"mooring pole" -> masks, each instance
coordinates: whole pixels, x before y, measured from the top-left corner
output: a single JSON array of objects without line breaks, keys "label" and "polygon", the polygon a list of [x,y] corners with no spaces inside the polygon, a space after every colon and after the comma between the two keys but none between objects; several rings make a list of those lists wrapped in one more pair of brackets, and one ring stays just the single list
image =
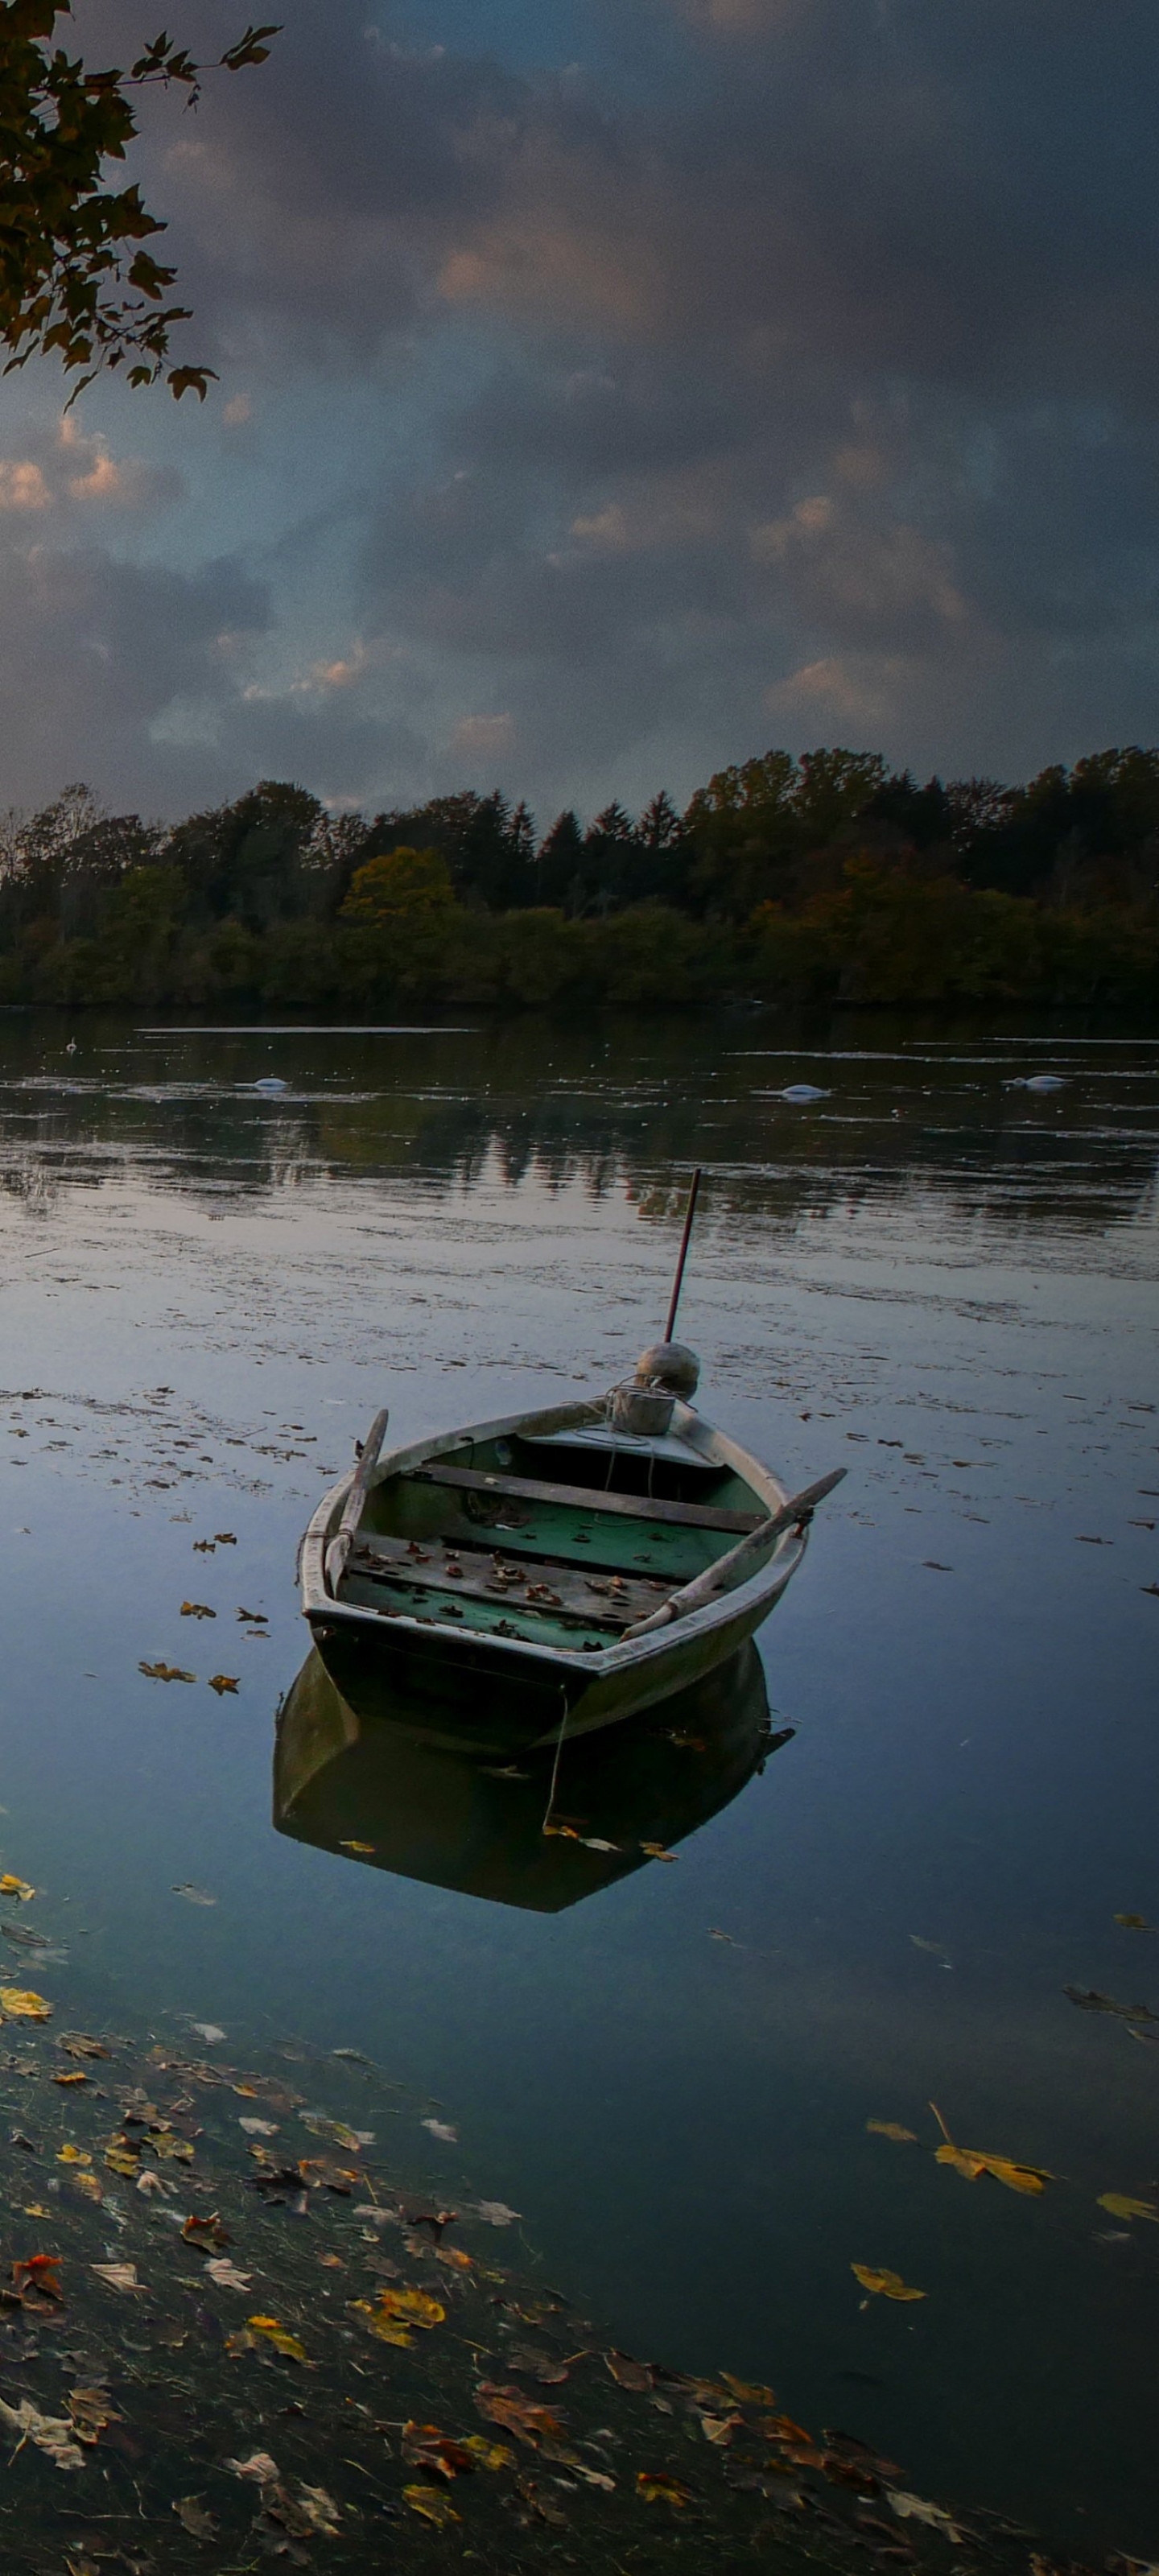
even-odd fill
[{"label": "mooring pole", "polygon": [[694,1217],[702,1174],[702,1167],[696,1167],[693,1172],[687,1204],[681,1241],[664,1336],[665,1342],[672,1342]]}]

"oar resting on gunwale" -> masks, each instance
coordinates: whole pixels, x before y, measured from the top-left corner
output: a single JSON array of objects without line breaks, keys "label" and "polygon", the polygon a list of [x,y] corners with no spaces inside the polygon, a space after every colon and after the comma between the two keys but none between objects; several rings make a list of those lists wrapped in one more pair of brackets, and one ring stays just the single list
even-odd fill
[{"label": "oar resting on gunwale", "polygon": [[789,1528],[806,1527],[819,1503],[841,1482],[848,1471],[841,1467],[790,1499],[724,1555],[670,1597],[662,1607],[624,1630],[621,1644],[649,1634],[708,1605],[723,1591],[734,1589],[759,1567],[770,1542]]}]

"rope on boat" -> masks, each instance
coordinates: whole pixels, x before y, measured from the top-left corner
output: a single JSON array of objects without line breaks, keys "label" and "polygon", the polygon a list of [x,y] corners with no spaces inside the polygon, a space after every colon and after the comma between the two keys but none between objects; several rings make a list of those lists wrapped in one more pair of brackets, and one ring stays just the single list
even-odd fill
[{"label": "rope on boat", "polygon": [[547,1804],[541,1828],[541,1835],[547,1835],[551,1832],[555,1796],[563,1746],[569,1714],[569,1706],[566,1689],[561,1684],[561,1696],[563,1700],[563,1711],[556,1743]]}]

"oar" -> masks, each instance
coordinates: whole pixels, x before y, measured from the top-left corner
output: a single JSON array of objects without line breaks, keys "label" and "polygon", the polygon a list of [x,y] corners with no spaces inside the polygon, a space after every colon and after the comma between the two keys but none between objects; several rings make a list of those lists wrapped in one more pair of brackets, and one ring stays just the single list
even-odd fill
[{"label": "oar", "polygon": [[326,1551],[325,1570],[331,1594],[336,1596],[366,1500],[372,1475],[377,1464],[389,1419],[389,1408],[383,1408],[376,1416],[361,1451],[336,1534]]},{"label": "oar", "polygon": [[686,1209],[682,1236],[664,1334],[665,1344],[672,1341],[702,1174],[702,1167],[696,1167],[693,1172]]},{"label": "oar", "polygon": [[773,1540],[789,1527],[806,1527],[819,1503],[842,1481],[848,1470],[839,1468],[790,1499],[711,1566],[670,1597],[660,1609],[622,1631],[621,1642],[633,1641],[705,1606],[721,1591],[734,1589],[748,1575]]}]

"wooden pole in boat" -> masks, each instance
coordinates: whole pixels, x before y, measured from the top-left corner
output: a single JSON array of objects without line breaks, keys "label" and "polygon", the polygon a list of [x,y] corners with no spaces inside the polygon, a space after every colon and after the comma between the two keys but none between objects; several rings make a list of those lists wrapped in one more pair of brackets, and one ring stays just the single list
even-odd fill
[{"label": "wooden pole in boat", "polygon": [[702,1173],[702,1167],[695,1167],[690,1186],[678,1259],[663,1339],[670,1343],[673,1337]]}]

